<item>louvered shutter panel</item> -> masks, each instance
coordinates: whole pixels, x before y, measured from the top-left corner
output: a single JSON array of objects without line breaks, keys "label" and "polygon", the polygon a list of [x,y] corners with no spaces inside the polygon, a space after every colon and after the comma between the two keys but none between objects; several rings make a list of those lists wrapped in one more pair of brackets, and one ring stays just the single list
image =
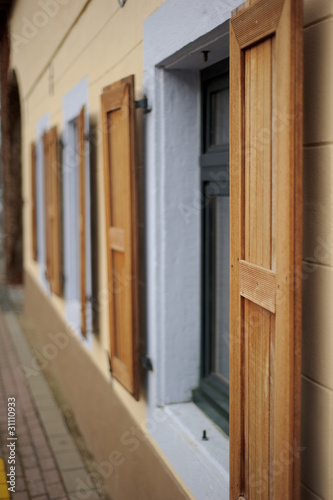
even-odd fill
[{"label": "louvered shutter panel", "polygon": [[35,143],[32,143],[31,146],[31,214],[32,236],[32,254],[33,260],[37,261],[37,224],[36,201],[36,150]]},{"label": "louvered shutter panel", "polygon": [[61,172],[59,160],[59,156],[57,136],[57,130],[54,126],[48,133],[44,134],[44,180],[45,184],[46,232],[46,258],[47,276],[50,286],[52,292],[60,296],[62,293],[62,258],[61,243],[62,239],[61,230],[61,194],[60,190],[61,186]]},{"label": "louvered shutter panel", "polygon": [[302,24],[302,0],[261,0],[249,1],[233,13],[230,25],[230,124],[231,246],[230,367],[230,498],[252,500],[298,500],[300,492],[300,373],[301,351],[301,257],[302,225]]},{"label": "louvered shutter panel", "polygon": [[104,171],[106,214],[106,228],[110,325],[111,345],[111,362],[113,374],[134,397],[138,398],[139,384],[138,343],[137,273],[137,234],[136,211],[135,150],[134,136],[135,132],[134,114],[135,110],[134,91],[134,77],[130,76],[104,89],[102,96],[102,105],[104,160]]},{"label": "louvered shutter panel", "polygon": [[79,202],[80,206],[79,211],[79,223],[80,245],[80,283],[81,293],[80,291],[81,299],[81,332],[85,337],[87,333],[86,322],[86,254],[85,241],[86,237],[85,224],[85,131],[84,122],[85,108],[83,106],[78,117],[78,138],[79,160]]}]

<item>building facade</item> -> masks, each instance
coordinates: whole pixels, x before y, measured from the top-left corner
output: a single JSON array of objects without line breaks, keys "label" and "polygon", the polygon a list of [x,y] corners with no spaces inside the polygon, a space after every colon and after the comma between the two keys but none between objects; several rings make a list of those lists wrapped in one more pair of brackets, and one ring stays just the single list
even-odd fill
[{"label": "building facade", "polygon": [[[17,80],[21,118],[21,145],[23,216],[23,259],[26,312],[33,320],[39,335],[41,359],[54,370],[73,409],[79,425],[115,499],[226,499],[231,495],[252,498],[298,498],[292,492],[298,483],[297,463],[301,460],[301,496],[302,500],[333,499],[333,420],[332,323],[330,301],[333,297],[332,158],[333,130],[333,73],[330,57],[333,46],[333,6],[330,0],[279,1],[249,1],[244,10],[273,21],[263,36],[262,48],[252,50],[248,85],[243,92],[250,111],[244,111],[244,123],[250,130],[249,163],[262,156],[263,165],[279,157],[271,138],[290,134],[303,113],[296,95],[294,112],[280,110],[274,82],[279,82],[281,93],[289,81],[295,95],[304,89],[303,184],[303,272],[297,274],[288,314],[294,314],[302,285],[302,408],[293,407],[293,389],[297,384],[300,359],[296,340],[286,369],[289,378],[272,364],[279,355],[269,342],[265,355],[264,332],[253,348],[249,342],[247,365],[237,370],[248,378],[248,429],[256,428],[257,447],[240,487],[229,465],[236,433],[231,408],[229,437],[229,383],[233,392],[237,342],[229,334],[229,322],[234,325],[234,295],[229,296],[230,252],[236,238],[231,184],[237,170],[230,154],[229,123],[235,124],[237,111],[233,78],[236,68],[232,38],[238,29],[231,17],[241,0],[126,0],[31,0],[16,0],[7,19],[10,44],[8,77]],[[288,245],[296,248],[300,241],[298,195],[291,192],[287,209],[281,199],[280,162],[268,181],[264,169],[248,181],[251,200],[250,234],[269,211],[274,228],[290,220]],[[274,77],[282,57],[266,66],[266,39],[298,41],[281,24],[285,17],[292,18],[303,6],[304,76],[298,43],[290,59],[295,74]],[[281,405],[281,417],[268,421],[263,410],[268,399],[262,380],[287,382],[291,416],[283,423],[283,398],[269,399],[271,415]],[[271,443],[285,428],[285,458],[277,462]],[[284,185],[299,184],[301,171],[296,170],[294,179],[286,177]],[[266,90],[271,85],[273,97],[267,112]],[[243,44],[250,51],[258,44],[259,37]],[[302,425],[301,446],[293,434]],[[265,182],[271,188],[272,199],[265,199]],[[265,227],[252,232],[264,241]],[[249,320],[263,324],[265,312]],[[278,315],[279,304],[263,308]],[[252,265],[266,265],[263,256]],[[295,329],[284,326],[287,338]],[[290,488],[287,495],[283,492],[282,481]],[[26,367],[28,377],[36,367]],[[242,10],[233,17],[242,20]]]}]

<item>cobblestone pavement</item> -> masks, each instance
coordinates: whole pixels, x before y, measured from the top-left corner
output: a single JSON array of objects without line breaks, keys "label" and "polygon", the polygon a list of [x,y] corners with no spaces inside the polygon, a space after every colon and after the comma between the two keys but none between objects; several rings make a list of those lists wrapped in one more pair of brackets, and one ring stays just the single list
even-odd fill
[{"label": "cobblestone pavement", "polygon": [[[91,479],[96,473],[91,475],[86,468],[86,463],[78,449],[77,444],[66,424],[66,420],[42,371],[30,376],[26,367],[31,367],[36,360],[24,333],[20,319],[20,304],[22,300],[22,291],[18,288],[10,288],[0,285],[0,499],[27,500],[31,499],[38,500],[95,500],[108,498],[103,493],[99,496]],[[15,408],[15,418],[9,426],[15,427],[14,437],[9,435],[8,423],[8,401],[11,409]],[[11,459],[15,460],[15,476],[9,477],[11,463]],[[15,485],[11,489],[11,479]],[[13,490],[8,492],[8,488]]]}]

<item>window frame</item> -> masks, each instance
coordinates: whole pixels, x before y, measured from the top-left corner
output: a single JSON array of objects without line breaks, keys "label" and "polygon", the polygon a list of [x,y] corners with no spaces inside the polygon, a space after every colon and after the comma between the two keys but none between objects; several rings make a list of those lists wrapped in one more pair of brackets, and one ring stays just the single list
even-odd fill
[{"label": "window frame", "polygon": [[32,242],[31,247],[32,254],[32,258],[36,263],[38,260],[37,235],[37,204],[36,181],[36,143],[32,142],[30,146],[31,161],[30,165],[31,171],[31,192],[30,190],[31,196],[31,238]]},{"label": "window frame", "polygon": [[[212,322],[214,299],[212,272],[213,263],[211,234],[213,221],[211,199],[220,196],[229,196],[229,145],[209,146],[210,128],[210,96],[213,91],[229,88],[229,57],[219,62],[201,71],[201,152],[200,159],[201,181],[201,191],[204,202],[201,221],[201,242],[202,246],[201,277],[201,354],[200,380],[198,387],[193,390],[193,400],[225,433],[229,434],[229,385],[224,383],[211,373],[213,333]],[[229,282],[225,284],[229,291]]]},{"label": "window frame", "polygon": [[[91,225],[90,158],[89,138],[88,78],[85,77],[63,97],[63,149],[62,153],[63,161],[63,208],[64,230],[63,240],[64,262],[64,293],[66,318],[73,328],[86,342],[91,349],[92,347],[93,322],[92,317],[92,276],[91,247]],[[77,247],[79,256],[80,243],[79,238],[79,205],[80,201],[79,186],[79,166],[78,153],[73,155],[75,136],[78,126],[78,119],[83,105],[85,116],[84,124],[85,130],[85,239],[86,263],[86,326],[87,332],[86,336],[82,335],[81,328],[81,306],[80,283],[80,262],[77,258],[77,270],[71,265],[73,258],[73,248]],[[72,213],[76,208],[78,225],[77,232],[77,241],[74,240],[76,234],[72,229]],[[77,198],[71,197],[71,187],[74,181],[77,185]],[[76,169],[75,173],[71,175],[72,168]],[[80,146],[77,141],[77,148]]]},{"label": "window frame", "polygon": [[50,288],[49,283],[46,277],[46,249],[45,212],[45,195],[44,172],[44,148],[43,139],[44,133],[48,132],[50,128],[50,117],[48,112],[37,123],[37,134],[35,151],[36,155],[36,220],[37,242],[37,261],[39,269],[39,274],[40,280],[44,288],[50,293]]},{"label": "window frame", "polygon": [[[153,110],[146,118],[146,188],[147,260],[150,264],[147,269],[147,343],[154,370],[149,372],[147,391],[147,416],[150,424],[147,430],[196,498],[207,498],[219,500],[229,499],[229,439],[191,400],[193,388],[198,385],[200,372],[200,281],[201,257],[200,247],[202,199],[200,191],[200,70],[206,66],[202,51],[207,49],[209,65],[229,56],[229,21],[231,10],[241,3],[233,0],[226,5],[201,3],[193,15],[193,0],[184,0],[176,5],[168,0],[145,21],[144,44],[144,91]],[[170,25],[179,25],[179,19],[185,19],[177,39],[170,30]],[[155,412],[160,407],[165,420],[155,418]],[[202,430],[207,429],[208,441],[202,441]]]}]

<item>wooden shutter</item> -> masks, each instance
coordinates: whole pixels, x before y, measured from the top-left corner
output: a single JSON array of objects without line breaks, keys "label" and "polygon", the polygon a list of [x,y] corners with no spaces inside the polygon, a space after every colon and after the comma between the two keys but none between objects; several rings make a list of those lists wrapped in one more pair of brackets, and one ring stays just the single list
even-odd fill
[{"label": "wooden shutter", "polygon": [[86,251],[85,242],[86,238],[85,223],[85,129],[84,125],[85,115],[85,107],[83,106],[78,117],[78,141],[79,163],[79,223],[80,245],[80,266],[81,310],[81,331],[85,338],[87,333],[86,322]]},{"label": "wooden shutter", "polygon": [[43,158],[44,180],[44,193],[45,215],[45,248],[46,270],[46,276],[49,281],[52,272],[51,267],[51,259],[50,250],[51,246],[50,239],[50,227],[49,222],[50,206],[49,208],[51,198],[50,191],[50,168],[49,164],[50,160],[49,155],[49,137],[48,132],[44,132],[43,137]]},{"label": "wooden shutter", "polygon": [[62,292],[62,280],[61,223],[61,218],[60,173],[59,154],[56,127],[53,127],[49,132],[44,134],[43,138],[44,146],[44,172],[45,194],[45,211],[46,255],[46,266],[47,278],[49,282],[51,291],[60,296]]},{"label": "wooden shutter", "polygon": [[31,146],[31,213],[32,235],[32,256],[35,261],[37,261],[37,224],[36,201],[36,150],[35,143],[32,143]]},{"label": "wooden shutter", "polygon": [[135,147],[134,141],[135,125],[134,77],[130,76],[104,89],[101,99],[102,105],[104,161],[105,203],[108,276],[110,330],[111,340],[111,362],[113,374],[134,397],[138,398],[139,382],[138,347],[137,271],[137,237],[136,214]]},{"label": "wooden shutter", "polygon": [[250,1],[233,13],[230,26],[230,68],[231,224],[230,390],[230,499],[298,500],[300,492],[300,374],[301,338],[302,141],[302,0],[261,0]]}]

